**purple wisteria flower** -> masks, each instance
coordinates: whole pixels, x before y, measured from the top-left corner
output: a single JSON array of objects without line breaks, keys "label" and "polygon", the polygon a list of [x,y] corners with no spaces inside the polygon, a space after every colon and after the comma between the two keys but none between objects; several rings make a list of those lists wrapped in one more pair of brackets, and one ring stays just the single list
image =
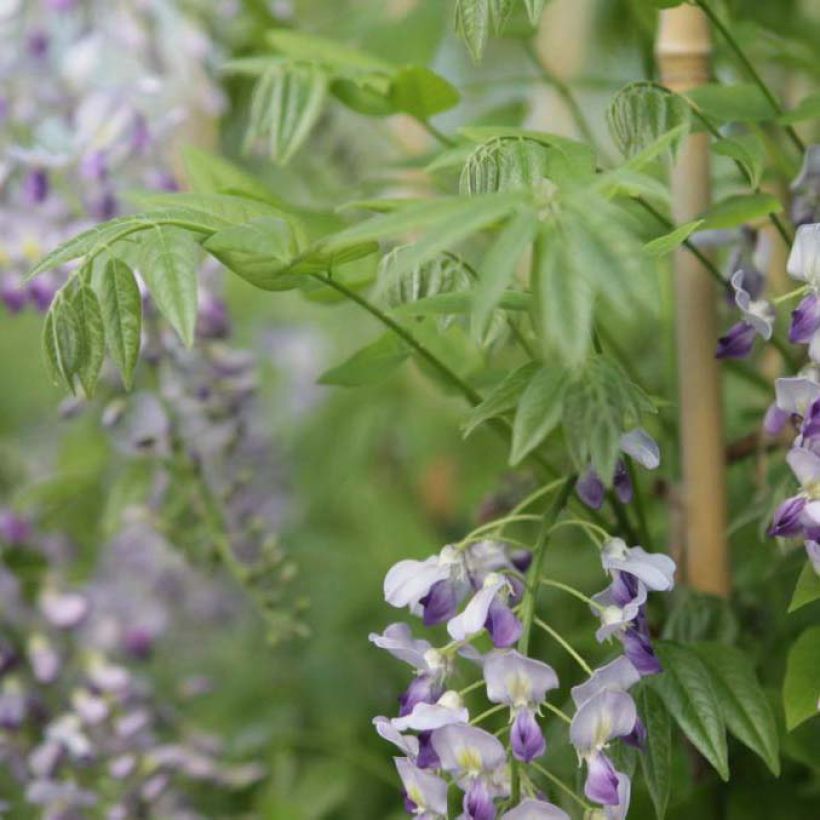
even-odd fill
[{"label": "purple wisteria flower", "polygon": [[572,688],[571,694],[577,710],[570,726],[570,739],[579,756],[587,765],[585,793],[589,799],[606,806],[619,806],[628,790],[623,781],[628,779],[625,775],[616,771],[611,761],[603,751],[613,739],[620,738],[639,743],[646,733],[639,719],[634,701],[627,690],[641,678],[639,672],[627,658],[622,656],[598,670],[583,684]]},{"label": "purple wisteria flower", "polygon": [[[622,435],[620,442],[620,450],[646,469],[655,470],[660,464],[660,450],[654,439],[642,428],[637,428]],[[606,491],[605,483],[595,470],[590,465],[579,478],[575,488],[580,499],[592,509],[600,509],[604,502]],[[628,503],[632,500],[633,489],[629,473],[623,459],[618,459],[612,479],[612,485],[617,498],[623,503]]]},{"label": "purple wisteria flower", "polygon": [[731,275],[730,284],[734,291],[734,301],[743,316],[742,320],[734,325],[718,341],[716,358],[742,358],[748,355],[751,351],[755,337],[759,336],[767,341],[772,337],[775,314],[772,305],[766,300],[754,298],[748,289],[746,284],[748,277],[743,269],[738,269]]},{"label": "purple wisteria flower", "polygon": [[501,651],[495,650],[484,658],[483,669],[488,698],[491,702],[509,705],[511,713],[511,738],[513,753],[517,759],[528,763],[542,755],[546,749],[545,740],[536,719],[540,705],[546,698],[546,693],[559,685],[556,673],[550,666],[540,661],[522,655],[515,650]]},{"label": "purple wisteria flower", "polygon": [[496,816],[495,799],[509,794],[508,774],[506,770],[506,751],[500,741],[491,734],[479,728],[466,725],[449,725],[433,732],[431,742],[444,770],[454,776],[460,787],[465,792],[463,806],[466,817],[472,820],[493,820]]},{"label": "purple wisteria flower", "polygon": [[500,820],[569,820],[569,815],[561,809],[545,801],[531,798],[526,798],[519,803],[516,807],[506,812],[501,816]]},{"label": "purple wisteria flower", "polygon": [[405,797],[405,806],[410,814],[422,820],[439,820],[448,816],[448,803],[447,799],[448,785],[443,779],[429,772],[418,768],[408,758],[394,758],[395,764],[403,785],[403,789]]},{"label": "purple wisteria flower", "polygon": [[820,305],[817,298],[820,287],[820,223],[815,222],[801,225],[798,229],[787,263],[787,272],[794,278],[807,284],[811,291],[799,304],[792,314],[792,321],[789,332],[789,341],[809,345],[809,355],[813,362],[820,362]]}]

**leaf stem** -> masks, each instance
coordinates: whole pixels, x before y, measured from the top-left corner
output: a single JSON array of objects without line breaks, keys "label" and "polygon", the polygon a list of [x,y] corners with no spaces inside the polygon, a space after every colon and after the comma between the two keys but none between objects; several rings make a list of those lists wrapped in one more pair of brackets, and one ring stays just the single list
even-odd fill
[{"label": "leaf stem", "polygon": [[558,717],[564,722],[568,724],[572,722],[571,718],[562,710],[558,707],[546,701],[541,704]]},{"label": "leaf stem", "polygon": [[437,128],[427,119],[417,117],[416,120],[431,136],[443,146],[449,148],[455,147],[457,145],[456,141],[446,135]]},{"label": "leaf stem", "polygon": [[[696,4],[699,6],[722,36],[727,44],[750,77],[764,95],[774,111],[778,114],[784,113],[782,107],[757,70],[741,48],[731,32],[711,7],[707,0],[696,0]],[[784,125],[785,130],[795,146],[803,154],[806,149],[805,144],[791,125]]]},{"label": "leaf stem", "polygon": [[487,718],[495,714],[504,709],[508,708],[507,704],[498,704],[491,707],[471,720],[470,725],[477,725]]},{"label": "leaf stem", "polygon": [[599,611],[603,610],[602,606],[576,588],[562,582],[541,576],[539,580],[541,585],[558,589],[564,591],[580,600]]}]

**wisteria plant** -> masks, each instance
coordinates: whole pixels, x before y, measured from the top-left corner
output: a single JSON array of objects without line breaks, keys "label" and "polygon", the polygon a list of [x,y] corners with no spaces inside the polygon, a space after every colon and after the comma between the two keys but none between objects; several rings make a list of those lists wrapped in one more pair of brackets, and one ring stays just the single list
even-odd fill
[{"label": "wisteria plant", "polygon": [[[420,140],[422,153],[367,170],[367,193],[317,205],[318,192],[292,202],[232,160],[193,147],[185,150],[183,190],[131,192],[139,212],[116,216],[70,238],[35,264],[29,282],[59,270],[61,283],[44,319],[43,348],[51,377],[75,395],[91,397],[108,353],[126,385],[158,365],[147,320],[166,322],[179,336],[163,353],[184,364],[207,344],[207,322],[221,322],[200,281],[206,256],[270,298],[291,290],[316,303],[353,305],[380,335],[320,377],[324,385],[366,389],[412,363],[424,381],[463,403],[462,432],[475,449],[502,443],[524,483],[486,504],[476,525],[437,545],[414,545],[384,576],[383,600],[412,619],[372,625],[371,642],[410,667],[395,713],[372,720],[393,759],[406,811],[417,818],[620,818],[651,803],[659,819],[686,808],[717,817],[730,774],[757,779],[782,778],[782,816],[797,816],[816,793],[820,628],[808,619],[820,590],[820,147],[809,142],[820,117],[816,61],[773,41],[759,60],[737,3],[645,1],[639,19],[658,25],[656,60],[646,59],[645,75],[612,94],[601,122],[588,117],[569,86],[544,63],[537,32],[546,0],[455,0],[454,26],[475,65],[501,41],[530,60],[529,79],[555,89],[573,115],[579,139],[523,125],[505,114],[457,118],[461,94],[444,65],[411,64],[311,32],[288,19],[265,34],[265,46],[221,67],[243,105],[245,154],[296,167],[343,110],[361,131],[378,128]],[[768,80],[773,65],[800,77],[804,93],[787,105]],[[727,443],[721,418],[721,378],[746,413],[727,422],[743,436]],[[781,589],[776,606],[801,613],[765,624],[757,588]],[[570,637],[561,632],[561,612],[572,605],[587,611],[588,627]],[[185,396],[160,389],[163,419],[186,410]],[[179,481],[202,481],[197,447],[182,441],[192,459]],[[204,516],[223,520],[223,501],[205,487]],[[27,175],[20,183],[29,196],[42,195],[43,178]],[[228,564],[236,562],[236,536],[222,523]],[[553,568],[553,550],[571,550],[570,572]],[[231,359],[213,365],[232,378],[243,369]],[[708,71],[710,36],[718,70]],[[241,563],[237,577],[254,592]],[[754,532],[769,533],[759,549]]]}]

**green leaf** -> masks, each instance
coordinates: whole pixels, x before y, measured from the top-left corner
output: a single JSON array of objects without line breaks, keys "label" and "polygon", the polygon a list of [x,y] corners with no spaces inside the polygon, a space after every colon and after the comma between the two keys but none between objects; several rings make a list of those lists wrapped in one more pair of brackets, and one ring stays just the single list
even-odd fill
[{"label": "green leaf", "polygon": [[644,245],[644,250],[649,256],[660,257],[676,249],[688,239],[690,235],[696,231],[703,224],[703,220],[699,219],[691,222],[686,223],[676,228],[670,232],[655,239]]},{"label": "green leaf", "polygon": [[536,255],[533,288],[536,292],[538,313],[538,330],[548,354],[551,350],[556,351],[568,366],[577,366],[584,360],[590,346],[595,297],[585,271],[575,264],[571,253],[555,231],[543,232],[534,251]]},{"label": "green leaf", "polygon": [[442,254],[422,264],[410,268],[400,263],[401,257],[410,250],[413,246],[400,245],[382,258],[379,268],[379,279],[378,296],[379,302],[389,309],[416,304],[420,301],[441,295],[453,295],[457,291],[464,291],[469,287],[471,279],[467,268],[460,258],[449,254]]},{"label": "green leaf", "polygon": [[479,63],[488,39],[490,26],[490,0],[456,0],[456,30],[464,41],[474,62]]},{"label": "green leaf", "polygon": [[335,78],[330,86],[331,93],[341,102],[352,110],[367,116],[386,116],[396,113],[397,108],[390,96],[390,83],[383,75],[364,75],[356,78]]},{"label": "green leaf", "polygon": [[279,206],[279,200],[267,187],[237,165],[218,155],[192,146],[185,146],[182,150],[182,156],[188,182],[193,191],[198,194],[234,195],[257,200]]},{"label": "green leaf", "polygon": [[590,462],[606,484],[610,485],[620,451],[620,439],[625,431],[637,426],[643,413],[654,412],[654,407],[646,395],[612,362],[603,355],[597,355],[588,360],[585,367],[575,372],[573,380],[568,386],[564,397],[563,424],[569,452],[578,471],[584,471]]},{"label": "green leaf", "polygon": [[738,227],[746,223],[767,217],[769,214],[778,213],[783,210],[783,205],[777,197],[766,193],[752,193],[754,194],[736,195],[730,196],[718,202],[701,215],[702,223],[702,230],[724,229]]},{"label": "green leaf", "polygon": [[537,25],[539,21],[544,8],[546,7],[547,0],[524,0],[524,4],[526,8],[529,18],[533,25]]},{"label": "green leaf", "polygon": [[281,290],[290,289],[299,285],[304,277],[291,274],[293,265],[298,253],[298,243],[291,224],[277,217],[268,216],[255,219],[245,224],[227,228],[214,234],[203,243],[203,248],[237,275],[255,287],[265,290]]},{"label": "green leaf", "polygon": [[246,147],[261,139],[266,140],[271,158],[280,165],[285,165],[304,143],[321,114],[327,92],[327,76],[318,65],[288,62],[274,65],[262,76],[256,85],[252,96]]},{"label": "green leaf", "polygon": [[433,258],[439,251],[448,249],[455,239],[463,239],[466,235],[501,219],[524,200],[519,193],[489,194],[472,198],[452,197],[414,202],[409,205],[358,224],[324,240],[321,246],[328,251],[339,250],[354,245],[434,228],[429,243],[417,252],[404,254],[399,261],[402,267],[409,269],[427,259]]},{"label": "green leaf", "polygon": [[662,631],[662,637],[681,643],[692,643],[698,641],[713,641],[729,644],[734,642],[738,637],[739,629],[737,618],[730,604],[721,597],[697,591],[690,588],[682,588],[676,596],[672,609],[668,615]]},{"label": "green leaf", "polygon": [[654,806],[658,820],[663,820],[666,814],[672,787],[672,728],[669,713],[658,695],[649,686],[643,685],[639,691],[638,700],[639,711],[647,732],[646,744],[641,753],[641,761],[644,778]]},{"label": "green leaf", "polygon": [[380,72],[389,74],[394,71],[394,66],[374,56],[360,50],[341,44],[337,40],[296,30],[279,28],[267,33],[266,39],[274,49],[293,60],[324,65],[338,73],[348,76],[364,73]]},{"label": "green leaf", "polygon": [[791,124],[807,120],[820,119],[820,92],[815,92],[802,99],[794,109],[778,117],[778,122],[782,124]]},{"label": "green leaf", "polygon": [[628,158],[634,157],[671,132],[677,135],[669,147],[673,152],[688,131],[690,120],[690,110],[685,100],[678,95],[647,82],[630,83],[616,94],[607,112],[607,121],[612,138],[624,156]]},{"label": "green leaf", "polygon": [[725,85],[717,83],[701,85],[686,92],[687,98],[709,119],[718,123],[733,122],[760,122],[773,119],[776,114],[766,97],[755,84],[747,84]]},{"label": "green leaf", "polygon": [[519,398],[539,368],[539,363],[529,362],[512,372],[493,388],[483,401],[472,409],[463,427],[463,437],[467,437],[481,424],[514,408],[518,402]]},{"label": "green leaf", "polygon": [[393,79],[390,89],[390,99],[395,109],[409,114],[424,121],[434,115],[448,110],[457,105],[460,99],[458,91],[445,79],[426,67],[410,66],[399,71]]},{"label": "green leaf", "polygon": [[655,643],[655,649],[664,669],[661,674],[648,679],[649,684],[660,697],[669,712],[689,739],[725,781],[729,778],[728,755],[724,720],[709,670],[694,651],[682,645],[664,641]]},{"label": "green leaf", "polygon": [[138,285],[130,268],[120,260],[112,259],[107,264],[100,285],[100,294],[102,306],[102,315],[105,326],[108,345],[113,360],[120,370],[125,388],[130,389],[133,382],[133,373],[138,360],[141,340],[142,314],[142,300]]},{"label": "green leaf", "polygon": [[787,730],[791,731],[808,719],[817,715],[820,698],[820,675],[818,675],[818,659],[820,659],[820,626],[814,626],[803,632],[791,647],[788,655],[783,690],[783,701],[785,710]]},{"label": "green leaf", "polygon": [[545,178],[548,170],[548,149],[539,143],[532,140],[513,138],[496,138],[476,148],[465,163],[460,176],[460,190],[462,194],[475,195],[509,191],[532,190]]},{"label": "green leaf", "polygon": [[543,366],[533,375],[518,404],[513,424],[513,432],[510,459],[510,464],[515,465],[540,444],[558,424],[561,418],[562,400],[568,374],[563,368]]},{"label": "green leaf", "polygon": [[473,303],[472,322],[474,335],[479,338],[484,334],[488,320],[507,287],[513,279],[520,259],[534,237],[537,229],[537,219],[530,210],[520,212],[511,218],[483,258],[479,271],[479,280],[473,292]]},{"label": "green leaf", "polygon": [[85,395],[90,398],[93,394],[105,356],[105,329],[100,304],[94,291],[88,285],[78,284],[71,296],[71,305],[77,320],[77,330],[81,338],[80,347],[82,353],[77,374]]},{"label": "green leaf", "polygon": [[141,272],[160,311],[176,331],[186,346],[191,346],[194,340],[197,316],[197,261],[199,246],[187,231],[165,226],[155,226],[143,240]]},{"label": "green leaf", "polygon": [[712,146],[715,153],[733,158],[743,169],[751,187],[757,188],[761,181],[766,159],[766,149],[760,137],[755,134],[751,133],[729,138],[724,138],[716,141]]},{"label": "green leaf", "polygon": [[776,778],[780,774],[779,743],[776,721],[769,702],[758,681],[751,662],[740,649],[721,643],[701,643],[693,647],[712,674],[712,681],[729,731],[745,745],[761,757]]},{"label": "green leaf", "polygon": [[377,340],[356,352],[343,363],[324,373],[319,380],[321,384],[353,387],[370,384],[380,381],[400,366],[410,356],[410,350],[406,344],[393,333],[388,331]]},{"label": "green leaf", "polygon": [[45,320],[43,329],[42,344],[45,358],[52,381],[57,385],[62,383],[73,394],[76,388],[75,379],[81,369],[83,352],[82,347],[83,339],[76,314],[68,297],[61,291],[53,301]]},{"label": "green leaf", "polygon": [[493,31],[496,35],[500,35],[503,31],[510,16],[512,11],[514,0],[489,0],[490,4],[490,15]]},{"label": "green leaf", "polygon": [[[596,176],[596,160],[594,151],[587,145],[572,139],[553,134],[508,126],[469,126],[459,129],[459,133],[467,139],[480,144],[495,142],[528,142],[537,143],[547,149],[542,156],[519,157],[517,161],[520,165],[523,159],[528,163],[535,162],[535,168],[540,171],[542,162],[544,168],[543,175],[552,180],[560,187],[575,187],[586,182],[592,182]],[[500,145],[494,150],[502,150]]]},{"label": "green leaf", "polygon": [[798,579],[788,611],[791,613],[804,606],[820,598],[820,575],[815,571],[813,566],[810,561],[807,561],[804,566]]}]

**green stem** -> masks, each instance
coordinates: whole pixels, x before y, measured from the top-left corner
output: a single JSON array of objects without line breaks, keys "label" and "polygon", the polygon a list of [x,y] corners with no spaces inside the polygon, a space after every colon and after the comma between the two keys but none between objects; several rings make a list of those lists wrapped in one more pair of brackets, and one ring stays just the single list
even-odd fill
[{"label": "green stem", "polygon": [[543,577],[540,580],[541,585],[558,589],[564,591],[582,601],[598,611],[603,610],[602,606],[575,588],[562,582]]},{"label": "green stem", "polygon": [[545,701],[542,705],[545,707],[564,722],[571,725],[572,720],[564,711],[550,703]]},{"label": "green stem", "polygon": [[571,798],[587,812],[593,812],[593,807],[576,794],[573,790],[539,763],[533,761],[530,765]]},{"label": "green stem", "polygon": [[[535,609],[538,589],[545,552],[555,523],[566,505],[574,486],[576,476],[568,476],[544,514],[541,528],[533,552],[532,564],[529,570],[530,581],[526,587],[520,613],[522,629],[517,648],[522,655],[528,655],[532,626],[535,619]],[[512,805],[517,805],[520,798],[520,774],[517,760],[511,758],[511,787]]]},{"label": "green stem", "polygon": [[634,465],[631,460],[627,462],[627,468],[632,486],[633,490],[633,503],[643,546],[650,552],[654,551],[651,536],[648,528],[643,498]]},{"label": "green stem", "polygon": [[588,663],[582,658],[566,639],[544,621],[536,616],[533,622],[549,635],[564,648],[566,652],[570,655],[587,675],[592,676],[592,669]]},{"label": "green stem", "polygon": [[498,704],[488,709],[471,720],[470,725],[477,725],[487,718],[495,714],[504,709],[508,708],[507,704]]},{"label": "green stem", "polygon": [[[774,111],[778,114],[783,114],[783,108],[752,63],[740,47],[731,32],[705,0],[696,0],[696,4],[699,6],[722,36],[727,44],[750,77],[764,95]],[[805,152],[805,145],[802,140],[791,125],[785,125],[785,130],[796,147],[801,153]]]},{"label": "green stem", "polygon": [[455,147],[457,143],[434,126],[428,120],[421,118],[416,118],[417,122],[437,141],[443,146],[449,148]]}]

